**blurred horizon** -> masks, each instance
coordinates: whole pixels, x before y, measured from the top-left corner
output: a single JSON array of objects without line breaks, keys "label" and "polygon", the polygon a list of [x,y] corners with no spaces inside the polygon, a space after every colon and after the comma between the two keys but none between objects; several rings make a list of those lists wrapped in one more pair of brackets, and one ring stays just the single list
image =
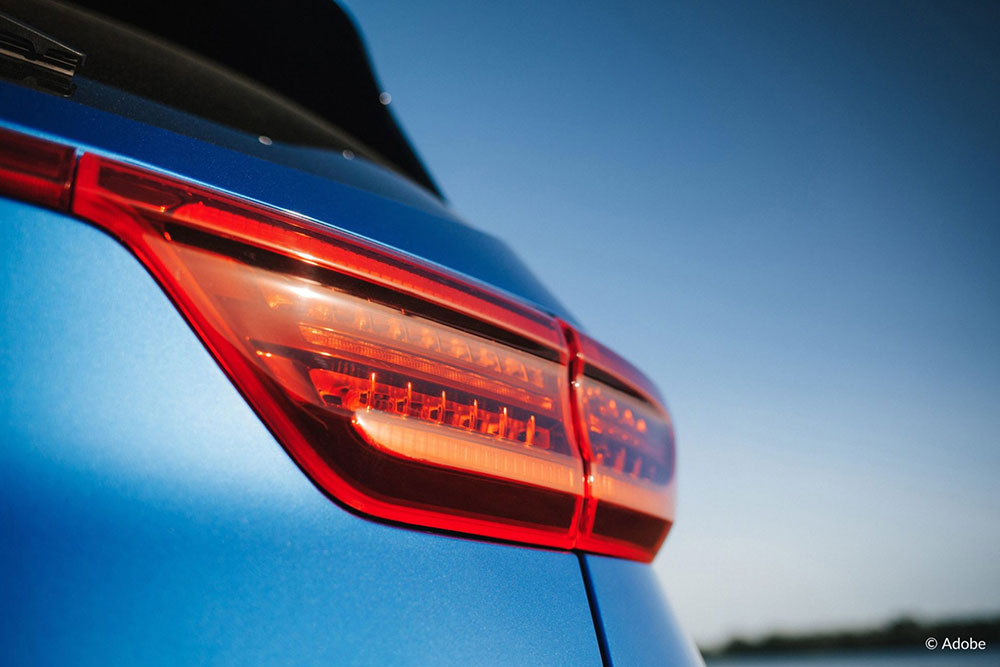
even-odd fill
[{"label": "blurred horizon", "polygon": [[801,3],[513,2],[500,5],[435,1],[403,4],[380,0],[348,0],[393,110],[453,207],[470,223],[507,241],[592,334],[646,371],[666,395],[677,428],[679,501],[676,524],[654,564],[683,625],[701,645],[772,632],[873,625],[904,615],[931,618],[995,613],[1000,599],[1000,512],[996,480],[1000,465],[1000,256],[1000,5],[983,3],[885,2]]}]

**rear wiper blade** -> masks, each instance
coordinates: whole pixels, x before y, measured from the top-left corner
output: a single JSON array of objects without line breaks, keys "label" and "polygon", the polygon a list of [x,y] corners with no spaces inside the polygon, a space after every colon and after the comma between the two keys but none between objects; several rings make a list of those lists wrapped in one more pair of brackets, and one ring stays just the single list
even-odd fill
[{"label": "rear wiper blade", "polygon": [[85,54],[47,35],[24,23],[0,12],[0,76],[65,96],[72,94],[73,89],[72,78],[85,59]]}]

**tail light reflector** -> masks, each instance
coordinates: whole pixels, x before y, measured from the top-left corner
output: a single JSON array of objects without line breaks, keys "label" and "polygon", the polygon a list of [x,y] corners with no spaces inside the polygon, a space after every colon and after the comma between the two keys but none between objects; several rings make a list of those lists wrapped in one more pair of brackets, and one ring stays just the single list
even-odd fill
[{"label": "tail light reflector", "polygon": [[0,192],[71,212],[104,228],[131,249],[160,283],[246,398],[313,481],[337,500],[366,514],[408,524],[560,548],[573,548],[647,561],[652,559],[672,524],[674,507],[674,448],[671,421],[655,388],[640,372],[609,350],[553,318],[462,277],[319,223],[174,178],[91,154],[77,158],[73,149],[0,129]]}]

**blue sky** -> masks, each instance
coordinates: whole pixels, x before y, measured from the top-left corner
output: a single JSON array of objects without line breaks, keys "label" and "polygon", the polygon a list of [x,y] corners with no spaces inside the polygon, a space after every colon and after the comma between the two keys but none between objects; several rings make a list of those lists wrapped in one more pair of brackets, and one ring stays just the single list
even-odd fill
[{"label": "blue sky", "polygon": [[668,397],[679,435],[679,520],[655,564],[686,627],[702,642],[772,630],[863,624],[905,613],[928,615],[996,611],[1000,604],[1000,350],[1000,39],[1000,9],[960,3],[393,2],[350,0],[394,110],[454,206],[468,221],[503,238],[521,254],[591,333],[647,370]]}]

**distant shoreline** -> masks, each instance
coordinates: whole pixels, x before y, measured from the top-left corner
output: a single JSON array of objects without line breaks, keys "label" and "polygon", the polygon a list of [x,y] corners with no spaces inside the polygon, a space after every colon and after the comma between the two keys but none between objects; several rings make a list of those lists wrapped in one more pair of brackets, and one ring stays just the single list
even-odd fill
[{"label": "distant shoreline", "polygon": [[1000,613],[994,616],[971,618],[959,618],[925,622],[906,617],[897,619],[878,627],[862,629],[806,633],[774,633],[752,640],[741,637],[734,638],[719,646],[699,647],[704,657],[709,659],[756,655],[773,655],[795,653],[827,653],[851,651],[910,649],[923,649],[929,637],[942,644],[945,640],[985,640],[989,648],[1000,648]]}]

